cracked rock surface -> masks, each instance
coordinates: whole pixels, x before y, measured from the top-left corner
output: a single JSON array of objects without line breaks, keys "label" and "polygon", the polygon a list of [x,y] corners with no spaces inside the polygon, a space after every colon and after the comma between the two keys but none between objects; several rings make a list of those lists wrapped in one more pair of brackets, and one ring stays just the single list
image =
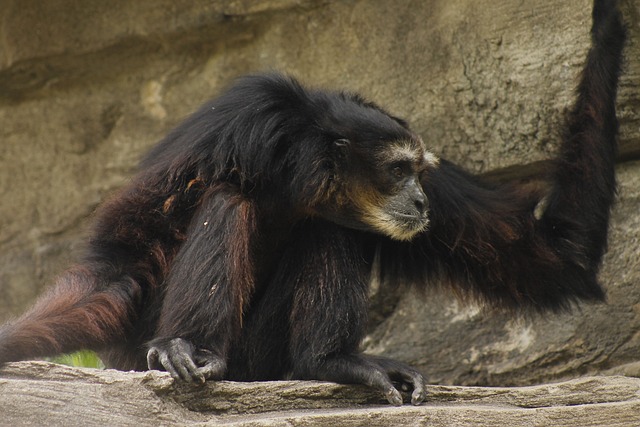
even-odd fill
[{"label": "cracked rock surface", "polygon": [[21,426],[31,425],[70,426],[114,425],[123,426],[191,425],[254,426],[403,426],[510,426],[529,425],[552,426],[634,426],[640,424],[640,379],[617,376],[584,377],[565,382],[527,387],[475,387],[431,386],[429,400],[425,405],[393,407],[385,404],[379,396],[362,386],[352,386],[329,383],[292,381],[241,383],[229,382],[209,382],[199,387],[174,384],[168,374],[156,371],[140,373],[71,368],[44,362],[19,362],[0,369],[0,406],[2,410],[0,425]]}]

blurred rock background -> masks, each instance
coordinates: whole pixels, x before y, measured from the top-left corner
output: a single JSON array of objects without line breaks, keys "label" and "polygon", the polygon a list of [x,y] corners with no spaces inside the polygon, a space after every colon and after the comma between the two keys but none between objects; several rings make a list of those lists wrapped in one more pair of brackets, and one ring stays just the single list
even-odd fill
[{"label": "blurred rock background", "polygon": [[[309,85],[354,90],[407,120],[435,152],[476,172],[498,177],[517,178],[535,173],[554,152],[589,43],[591,1],[505,0],[498,2],[490,0],[140,0],[134,1],[0,0],[0,322],[20,313],[76,256],[86,225],[98,203],[129,180],[141,155],[184,117],[240,74],[274,69],[291,73]],[[585,305],[571,314],[518,320],[457,303],[451,295],[434,293],[425,300],[413,296],[376,295],[375,324],[365,344],[367,351],[392,356],[418,366],[433,383],[504,385],[526,384],[599,372],[640,375],[640,258],[640,162],[640,108],[640,0],[625,0],[622,7],[631,31],[619,99],[621,127],[620,196],[614,213],[610,247],[601,276],[609,295],[608,305]]]}]

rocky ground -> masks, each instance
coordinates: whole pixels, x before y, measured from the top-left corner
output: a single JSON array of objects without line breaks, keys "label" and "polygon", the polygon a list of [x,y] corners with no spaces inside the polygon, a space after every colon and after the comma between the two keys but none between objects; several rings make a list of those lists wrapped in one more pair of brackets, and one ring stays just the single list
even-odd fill
[{"label": "rocky ground", "polygon": [[13,426],[39,425],[58,426],[91,426],[114,425],[122,426],[195,425],[294,427],[325,426],[474,426],[478,427],[523,426],[629,427],[640,425],[640,379],[618,376],[585,377],[565,382],[529,387],[471,387],[431,386],[429,401],[422,406],[389,407],[377,394],[362,386],[339,385],[330,383],[290,381],[245,383],[223,382],[209,382],[202,386],[175,385],[167,374],[155,371],[143,373],[71,368],[44,362],[21,362],[11,364],[0,370],[0,425]]}]

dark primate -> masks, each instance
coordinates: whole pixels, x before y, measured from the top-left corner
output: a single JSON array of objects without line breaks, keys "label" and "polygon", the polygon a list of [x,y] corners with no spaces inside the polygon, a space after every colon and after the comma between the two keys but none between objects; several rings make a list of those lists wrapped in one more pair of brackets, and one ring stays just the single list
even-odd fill
[{"label": "dark primate", "polygon": [[291,78],[273,75],[245,77],[178,126],[146,156],[131,183],[99,208],[83,258],[57,280],[57,285],[21,317],[0,328],[0,363],[85,349],[97,350],[107,366],[125,370],[166,369],[176,379],[203,381],[207,378],[249,380],[296,378],[367,384],[381,391],[392,404],[402,404],[401,390],[411,390],[414,405],[426,399],[423,375],[402,363],[358,352],[367,320],[367,289],[374,260],[383,280],[409,283],[423,289],[436,282],[448,284],[458,292],[507,309],[562,310],[581,300],[603,301],[604,292],[595,278],[606,246],[609,215],[615,192],[614,164],[617,128],[615,101],[625,33],[616,0],[594,0],[592,44],[549,188],[544,191],[512,185],[490,185],[425,151],[422,141],[400,120],[355,95],[304,89]]}]

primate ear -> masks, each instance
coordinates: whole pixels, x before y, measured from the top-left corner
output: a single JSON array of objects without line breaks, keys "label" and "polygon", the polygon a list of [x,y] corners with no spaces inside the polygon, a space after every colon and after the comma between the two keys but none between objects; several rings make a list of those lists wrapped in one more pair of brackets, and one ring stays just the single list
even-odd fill
[{"label": "primate ear", "polygon": [[348,139],[337,139],[333,141],[332,147],[332,151],[333,155],[336,160],[342,160],[347,159],[350,142]]}]

